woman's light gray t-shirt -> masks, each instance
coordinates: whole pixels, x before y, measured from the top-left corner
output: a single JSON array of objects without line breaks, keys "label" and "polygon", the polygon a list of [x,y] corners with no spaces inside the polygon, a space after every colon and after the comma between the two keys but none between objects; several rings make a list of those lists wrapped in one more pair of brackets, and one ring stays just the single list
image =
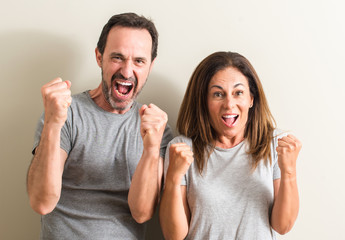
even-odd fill
[{"label": "woman's light gray t-shirt", "polygon": [[[201,176],[198,170],[196,163],[193,162],[182,181],[181,185],[187,185],[187,199],[191,214],[191,218],[189,232],[186,239],[191,239],[195,240],[200,239],[221,239],[252,240],[256,239],[261,240],[276,239],[274,230],[271,228],[269,220],[274,197],[273,180],[280,178],[280,170],[277,161],[277,155],[275,150],[277,145],[277,138],[273,139],[271,147],[272,165],[261,162],[253,173],[251,161],[246,152],[246,142],[244,141],[232,148],[228,149],[215,148],[209,159],[206,167]],[[168,148],[172,143],[185,142],[192,148],[192,140],[183,136],[178,136],[171,141],[168,146],[164,164],[165,176],[167,171],[169,160]]]}]

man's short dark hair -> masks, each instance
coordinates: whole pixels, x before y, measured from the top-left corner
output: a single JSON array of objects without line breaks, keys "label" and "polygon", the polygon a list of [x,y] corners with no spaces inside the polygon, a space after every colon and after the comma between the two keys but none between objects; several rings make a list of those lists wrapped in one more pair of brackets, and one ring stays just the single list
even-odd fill
[{"label": "man's short dark hair", "polygon": [[111,17],[105,26],[104,26],[98,41],[97,46],[99,52],[103,55],[105,48],[109,31],[114,27],[118,26],[131,28],[138,29],[146,29],[150,34],[152,39],[151,62],[155,59],[157,55],[158,41],[158,33],[153,22],[150,20],[142,16],[138,16],[137,14],[133,13],[121,13],[123,14],[118,14]]}]

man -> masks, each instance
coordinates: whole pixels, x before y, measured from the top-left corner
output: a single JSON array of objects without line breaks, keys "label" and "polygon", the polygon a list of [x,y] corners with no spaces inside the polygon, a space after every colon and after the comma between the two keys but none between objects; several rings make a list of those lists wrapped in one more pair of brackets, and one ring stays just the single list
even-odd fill
[{"label": "man", "polygon": [[167,114],[153,104],[140,106],[135,100],[145,83],[154,63],[157,53],[158,35],[154,25],[151,21],[132,13],[126,13],[113,16],[104,27],[95,51],[97,62],[102,71],[102,80],[98,88],[75,95],[71,97],[71,82],[57,78],[44,85],[41,90],[45,111],[38,125],[33,152],[34,156],[28,171],[27,188],[32,208],[42,216],[41,225],[41,239],[144,239],[145,224],[140,224],[151,218],[159,198],[161,186],[163,158],[166,146],[172,137],[172,132],[167,125]]}]

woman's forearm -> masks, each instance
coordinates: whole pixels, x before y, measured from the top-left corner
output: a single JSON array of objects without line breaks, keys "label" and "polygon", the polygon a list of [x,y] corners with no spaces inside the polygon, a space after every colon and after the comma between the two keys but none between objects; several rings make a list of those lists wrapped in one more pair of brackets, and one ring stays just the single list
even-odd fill
[{"label": "woman's forearm", "polygon": [[189,217],[189,210],[187,206],[186,195],[186,186],[180,186],[179,184],[175,184],[167,182],[162,196],[160,208],[160,221],[162,229],[165,239],[169,240],[178,239],[180,240],[185,238],[188,233]]},{"label": "woman's forearm", "polygon": [[272,228],[280,234],[284,234],[290,231],[294,224],[296,220],[298,214],[299,208],[299,197],[297,183],[296,174],[287,174],[289,175],[282,174],[281,178],[278,183],[274,184],[279,184],[278,188],[279,188],[278,192],[276,195],[272,211],[271,218],[271,224]]}]

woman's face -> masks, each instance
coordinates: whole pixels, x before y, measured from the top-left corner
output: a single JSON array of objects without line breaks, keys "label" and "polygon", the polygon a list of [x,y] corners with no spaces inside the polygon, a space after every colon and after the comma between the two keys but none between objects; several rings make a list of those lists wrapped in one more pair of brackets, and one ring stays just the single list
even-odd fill
[{"label": "woman's face", "polygon": [[248,117],[249,108],[253,105],[253,97],[251,96],[247,78],[238,70],[232,67],[227,68],[219,71],[212,77],[208,87],[208,94],[207,99],[209,115],[211,120],[211,124],[217,134],[217,139],[216,146],[224,148],[229,148],[234,146],[241,142],[244,137],[244,133]]}]

